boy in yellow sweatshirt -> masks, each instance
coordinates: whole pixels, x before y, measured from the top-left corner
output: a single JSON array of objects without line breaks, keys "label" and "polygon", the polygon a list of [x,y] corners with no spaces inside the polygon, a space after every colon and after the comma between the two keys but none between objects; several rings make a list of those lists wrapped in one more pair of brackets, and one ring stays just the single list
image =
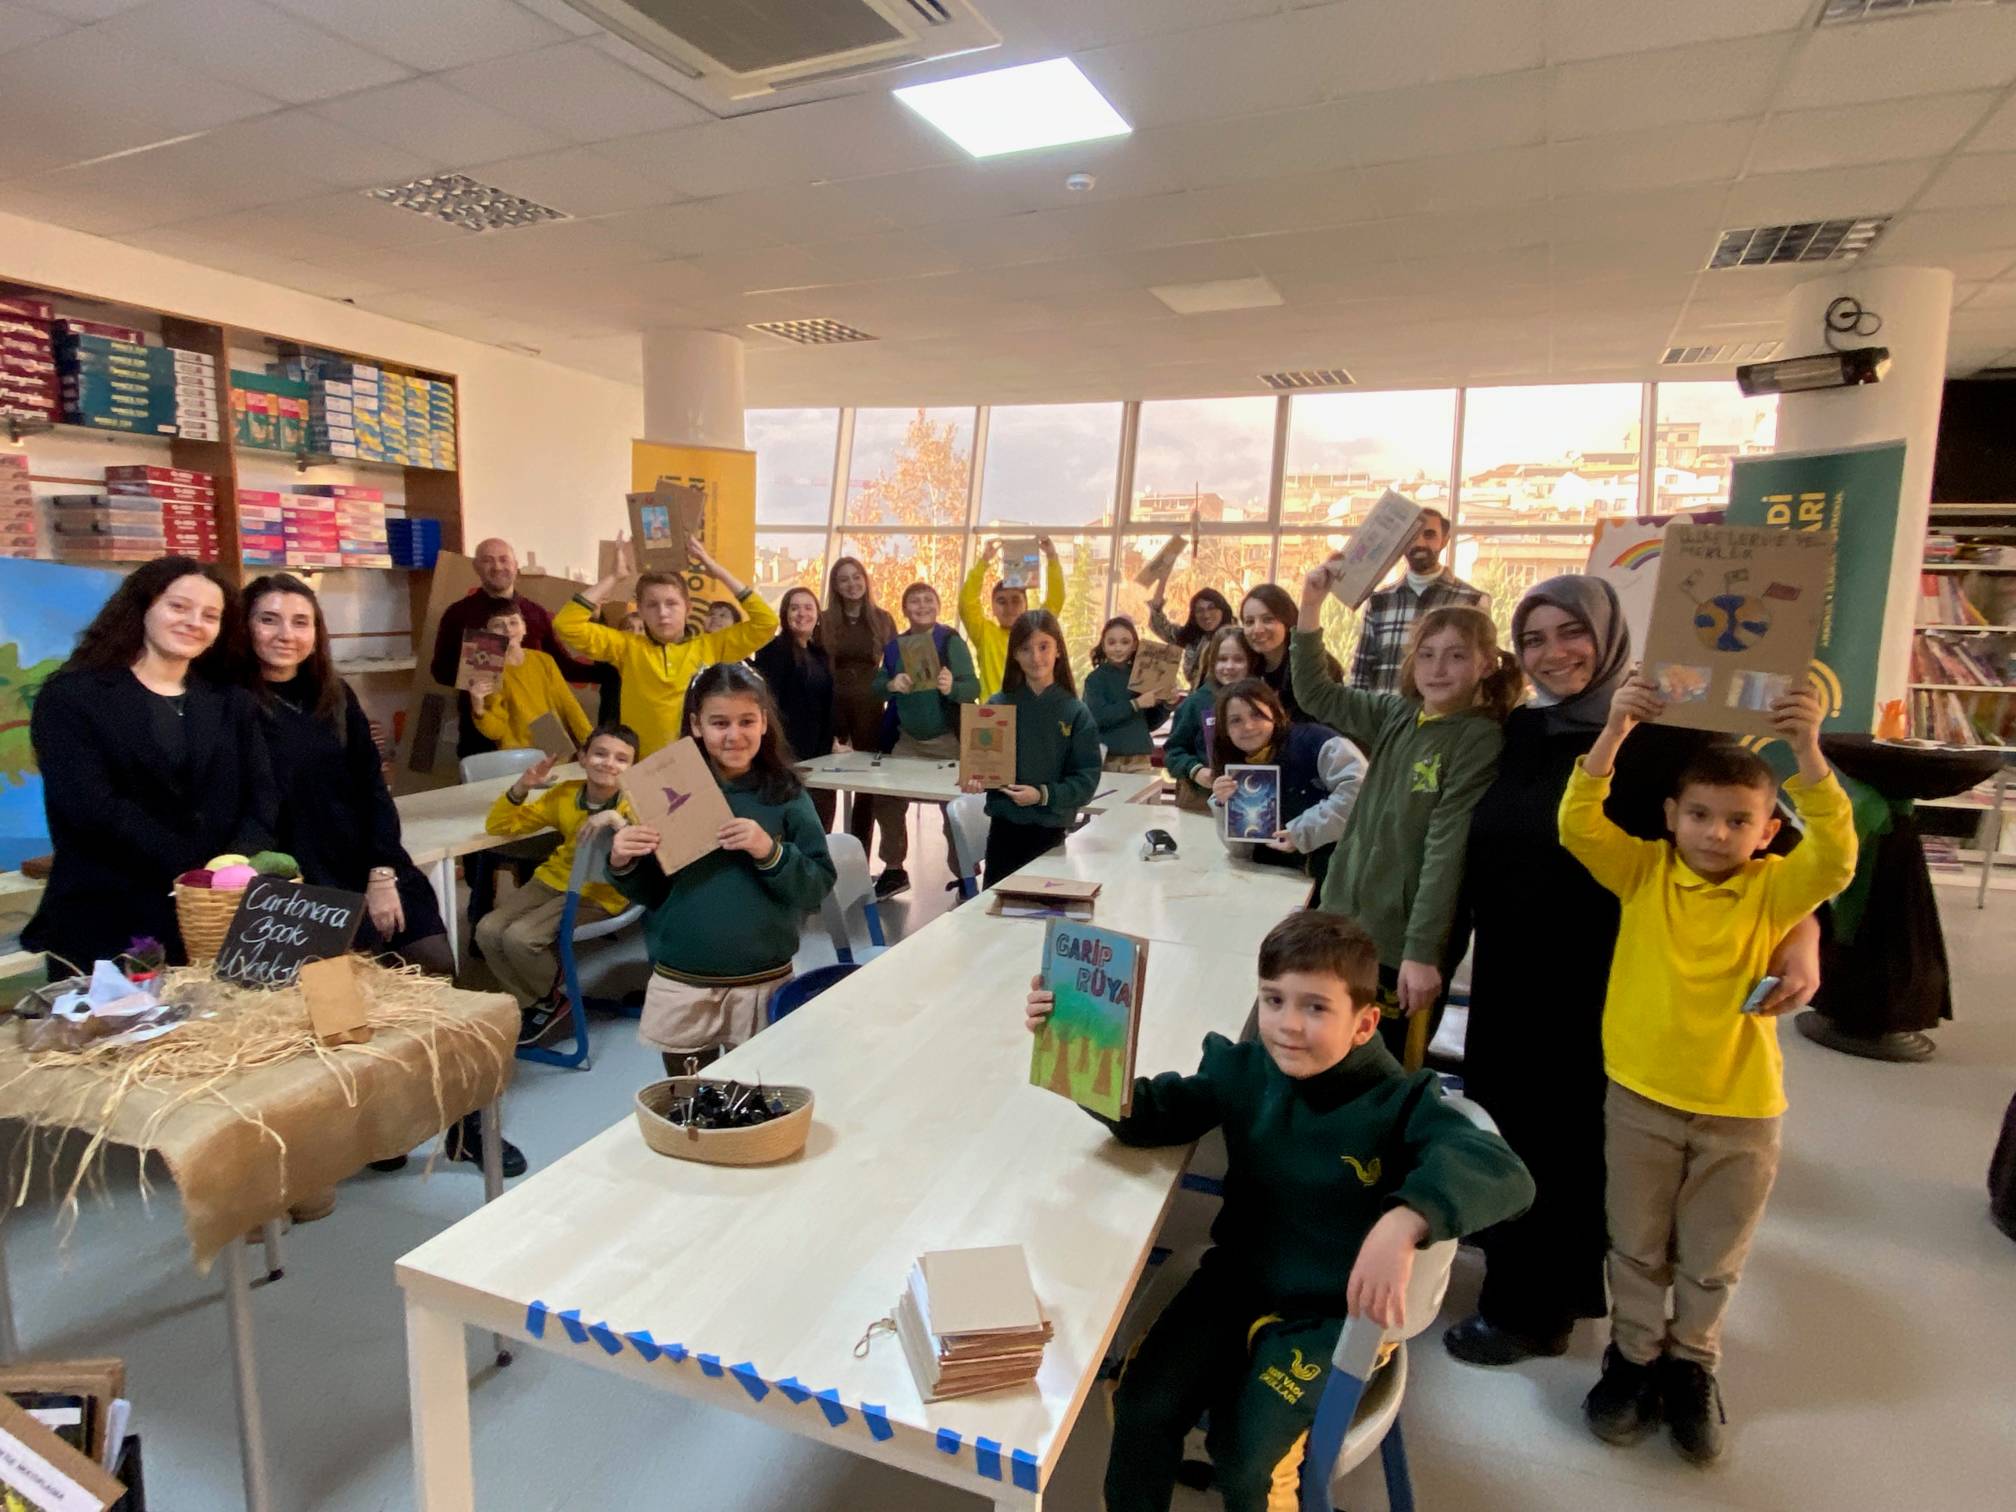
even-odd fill
[{"label": "boy in yellow sweatshirt", "polygon": [[554,658],[542,650],[523,646],[527,622],[514,609],[491,616],[485,629],[507,637],[509,644],[502,673],[492,683],[469,689],[471,714],[478,730],[502,749],[528,749],[536,744],[530,729],[540,716],[550,712],[558,718],[578,749],[592,729],[579,701],[562,676]]},{"label": "boy in yellow sweatshirt", "polygon": [[1610,1443],[1633,1443],[1664,1419],[1683,1458],[1706,1465],[1721,1454],[1723,1413],[1716,1377],[1723,1319],[1776,1174],[1785,1099],[1775,1017],[1754,1007],[1773,950],[1791,927],[1849,883],[1857,852],[1849,801],[1819,749],[1820,700],[1810,685],[1783,694],[1770,705],[1771,722],[1798,758],[1798,774],[1784,785],[1805,827],[1801,844],[1787,856],[1761,855],[1780,827],[1772,812],[1777,783],[1760,756],[1732,743],[1706,746],[1686,767],[1665,807],[1670,840],[1646,842],[1627,835],[1603,811],[1618,749],[1637,722],[1658,717],[1666,703],[1642,673],[1617,690],[1605,727],[1571,776],[1559,812],[1560,841],[1622,905],[1604,1012],[1606,1198],[1613,1333],[1600,1378],[1583,1405],[1593,1432]]},{"label": "boy in yellow sweatshirt", "polygon": [[[558,963],[554,951],[577,846],[582,835],[598,825],[615,829],[636,820],[619,786],[622,774],[637,760],[638,736],[625,725],[603,725],[590,734],[581,760],[586,779],[562,782],[535,795],[535,788],[549,776],[557,760],[550,754],[521,774],[495,801],[486,819],[487,833],[518,838],[557,829],[563,840],[528,882],[498,902],[475,926],[482,957],[502,987],[516,997],[524,1013],[520,1044],[538,1044],[555,1037],[569,1024],[568,1007],[557,985]],[[611,917],[629,906],[609,882],[596,880],[583,886],[576,923]]]},{"label": "boy in yellow sweatshirt", "polygon": [[[1027,589],[996,583],[991,594],[991,616],[982,596],[988,572],[1003,543],[997,538],[987,544],[962,585],[959,603],[960,622],[970,640],[980,687],[977,702],[986,702],[1002,689],[1008,653],[1009,634],[1017,620],[1029,609]],[[1054,616],[1062,612],[1065,597],[1064,574],[1053,541],[1047,535],[1036,538],[1046,559],[1044,596],[1040,607]]]}]

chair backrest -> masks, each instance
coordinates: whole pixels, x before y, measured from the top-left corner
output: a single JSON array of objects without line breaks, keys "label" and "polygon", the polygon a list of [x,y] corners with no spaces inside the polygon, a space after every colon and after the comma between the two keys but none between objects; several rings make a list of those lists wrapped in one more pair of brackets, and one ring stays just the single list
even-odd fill
[{"label": "chair backrest", "polygon": [[856,964],[840,963],[820,967],[790,978],[772,995],[767,1008],[767,1023],[775,1024],[860,967]]},{"label": "chair backrest", "polygon": [[569,891],[578,893],[586,884],[609,881],[607,866],[613,846],[614,831],[602,825],[588,826],[577,832],[577,841],[569,876]]},{"label": "chair backrest", "polygon": [[[836,883],[821,902],[821,916],[840,962],[851,961],[875,943],[867,926],[867,910],[873,906],[873,890],[865,848],[857,837],[843,833],[827,834],[828,851],[836,871]],[[858,931],[854,924],[857,916],[861,922]]]},{"label": "chair backrest", "polygon": [[528,769],[542,759],[545,753],[536,748],[489,751],[462,757],[459,763],[460,781],[464,783],[476,782],[498,777],[515,775]]},{"label": "chair backrest", "polygon": [[962,880],[972,880],[977,876],[984,857],[990,821],[985,812],[985,796],[981,794],[963,794],[948,803],[945,811],[950,829],[953,853],[950,858],[956,875]]}]

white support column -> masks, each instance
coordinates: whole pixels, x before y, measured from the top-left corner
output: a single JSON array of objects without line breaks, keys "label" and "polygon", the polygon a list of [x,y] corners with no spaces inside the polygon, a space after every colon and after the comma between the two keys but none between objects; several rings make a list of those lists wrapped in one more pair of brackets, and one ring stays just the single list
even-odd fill
[{"label": "white support column", "polygon": [[1787,358],[1827,352],[1826,309],[1836,297],[1850,296],[1883,322],[1872,335],[1834,333],[1836,347],[1887,346],[1893,361],[1887,376],[1877,384],[1786,395],[1780,400],[1776,446],[1782,452],[1836,449],[1902,439],[1907,444],[1888,597],[1883,607],[1884,638],[1877,679],[1877,702],[1907,697],[1911,627],[1915,615],[1936,438],[1945,376],[1953,278],[1947,269],[1869,267],[1820,276],[1795,288],[1789,296],[1783,354]]},{"label": "white support column", "polygon": [[656,329],[643,332],[645,439],[665,443],[737,449],[744,448],[744,347],[737,337],[719,332],[683,329]]}]

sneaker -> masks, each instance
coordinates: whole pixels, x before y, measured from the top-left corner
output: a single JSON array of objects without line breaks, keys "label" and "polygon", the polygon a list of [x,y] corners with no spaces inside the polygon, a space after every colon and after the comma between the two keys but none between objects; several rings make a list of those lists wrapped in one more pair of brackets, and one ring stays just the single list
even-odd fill
[{"label": "sneaker", "polygon": [[876,879],[874,885],[874,896],[878,902],[909,890],[910,880],[905,869],[893,867],[884,869]]},{"label": "sneaker", "polygon": [[1594,1434],[1609,1443],[1622,1446],[1635,1443],[1656,1426],[1660,1418],[1660,1382],[1657,1365],[1640,1365],[1627,1360],[1612,1343],[1603,1356],[1601,1378],[1584,1399],[1584,1413]]},{"label": "sneaker", "polygon": [[385,1159],[369,1162],[369,1170],[388,1173],[403,1170],[408,1163],[409,1156],[402,1154]]},{"label": "sneaker", "polygon": [[1442,1336],[1446,1351],[1456,1359],[1470,1364],[1492,1367],[1515,1364],[1531,1358],[1560,1356],[1566,1352],[1569,1342],[1569,1331],[1565,1329],[1541,1336],[1523,1334],[1491,1323],[1480,1314],[1473,1314],[1448,1328]]},{"label": "sneaker", "polygon": [[1713,1464],[1723,1452],[1726,1418],[1715,1373],[1696,1362],[1667,1356],[1659,1364],[1663,1415],[1676,1449],[1685,1460],[1697,1465]]},{"label": "sneaker", "polygon": [[[449,1128],[445,1140],[445,1152],[450,1160],[467,1162],[480,1166],[482,1158],[482,1143],[480,1113],[471,1113]],[[522,1152],[507,1139],[502,1144],[502,1175],[507,1178],[522,1176],[529,1166]]]},{"label": "sneaker", "polygon": [[521,1029],[517,1043],[520,1048],[549,1046],[568,1035],[573,1027],[571,1004],[565,993],[556,989],[552,994],[522,1010]]}]

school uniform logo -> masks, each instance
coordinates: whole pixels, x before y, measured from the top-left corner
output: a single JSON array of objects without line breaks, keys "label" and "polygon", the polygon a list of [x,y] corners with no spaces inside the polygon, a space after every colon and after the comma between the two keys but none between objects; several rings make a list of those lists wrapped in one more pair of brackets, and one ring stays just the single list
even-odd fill
[{"label": "school uniform logo", "polygon": [[1433,756],[1412,763],[1410,791],[1414,793],[1439,793],[1443,759],[1442,753],[1438,753]]},{"label": "school uniform logo", "polygon": [[1071,723],[1060,721],[1058,726],[1061,737],[1068,739],[1072,732],[1072,728]]},{"label": "school uniform logo", "polygon": [[1348,1153],[1340,1157],[1341,1161],[1350,1167],[1353,1173],[1362,1184],[1367,1187],[1373,1186],[1379,1181],[1382,1171],[1381,1157],[1374,1156],[1369,1163],[1362,1163]]},{"label": "school uniform logo", "polygon": [[1293,1350],[1290,1372],[1298,1381],[1306,1382],[1313,1381],[1321,1374],[1322,1368],[1318,1363],[1304,1361],[1300,1348]]}]

